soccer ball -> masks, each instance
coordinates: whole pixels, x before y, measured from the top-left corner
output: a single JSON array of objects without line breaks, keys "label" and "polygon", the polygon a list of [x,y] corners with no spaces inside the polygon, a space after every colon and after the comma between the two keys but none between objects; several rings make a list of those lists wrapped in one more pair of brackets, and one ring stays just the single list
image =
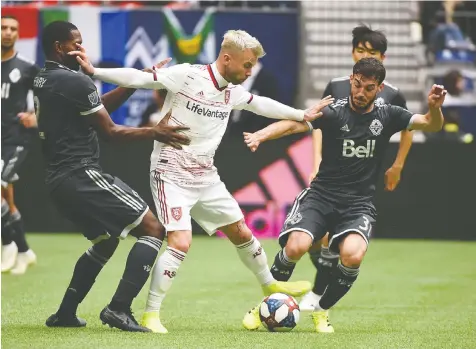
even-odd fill
[{"label": "soccer ball", "polygon": [[284,332],[291,331],[296,326],[299,321],[300,315],[300,310],[298,304],[294,298],[288,295],[281,293],[275,293],[265,298],[261,303],[259,311],[261,321],[263,325],[268,331],[275,332]]}]

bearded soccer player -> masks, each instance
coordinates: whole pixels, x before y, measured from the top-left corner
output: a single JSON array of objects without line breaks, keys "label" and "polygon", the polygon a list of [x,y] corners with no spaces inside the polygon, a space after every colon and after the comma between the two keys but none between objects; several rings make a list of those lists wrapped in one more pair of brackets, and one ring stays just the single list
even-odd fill
[{"label": "bearded soccer player", "polygon": [[[428,111],[425,115],[412,113],[400,107],[387,104],[375,104],[376,95],[384,90],[385,69],[381,62],[374,58],[363,58],[355,64],[350,79],[351,91],[348,99],[331,105],[323,110],[323,115],[310,124],[287,121],[275,123],[253,134],[245,134],[245,141],[252,151],[256,150],[260,143],[287,135],[319,128],[322,132],[322,161],[319,171],[309,187],[298,195],[286,219],[279,238],[282,249],[276,256],[271,271],[275,279],[284,281],[290,278],[297,262],[310,248],[314,242],[321,239],[329,232],[329,250],[338,255],[340,262],[332,273],[328,285],[313,310],[312,316],[317,332],[335,332],[328,318],[328,310],[338,302],[349,290],[358,276],[361,263],[366,253],[373,226],[376,221],[376,210],[373,202],[378,174],[391,136],[401,130],[421,130],[427,132],[436,132],[441,129],[444,121],[441,109],[446,93],[442,86],[433,85],[428,96]],[[254,307],[243,319],[244,327],[251,330],[260,327],[259,307]]]},{"label": "bearded soccer player", "polygon": [[[159,218],[167,229],[168,247],[158,260],[154,268],[148,302],[141,324],[158,333],[166,333],[167,329],[161,324],[159,312],[166,293],[170,288],[179,267],[186,257],[192,240],[191,217],[210,235],[220,229],[235,246],[240,259],[257,278],[265,295],[280,292],[298,296],[310,291],[310,284],[306,282],[285,283],[275,280],[271,274],[264,249],[246,225],[240,208],[221,180],[213,163],[214,154],[224,135],[232,109],[244,109],[269,118],[297,120],[314,120],[325,106],[331,103],[332,99],[327,98],[307,110],[298,110],[268,98],[251,94],[240,85],[251,75],[252,68],[264,54],[263,48],[257,39],[244,31],[230,30],[225,34],[217,61],[208,65],[181,64],[149,74],[130,68],[106,69],[95,68],[78,58],[84,71],[100,80],[126,87],[168,90],[162,111],[162,115],[171,110],[170,124],[187,126],[191,130],[184,132],[191,138],[191,144],[177,151],[156,142],[152,153],[150,173],[151,187]],[[81,56],[84,52],[73,53]]]},{"label": "bearded soccer player", "polygon": [[[322,240],[315,243],[309,252],[313,265],[317,268],[313,289],[304,296],[299,305],[302,311],[312,311],[328,285],[332,271],[338,264],[338,255],[329,251],[327,234]],[[353,28],[352,57],[355,63],[364,58],[374,58],[384,62],[387,49],[387,38],[381,31],[374,30],[364,25]],[[405,161],[412,144],[413,132],[409,130],[402,130],[400,144],[394,164],[385,172],[385,190],[394,191],[400,180]],[[400,90],[384,80],[382,90],[377,95],[375,104],[390,104],[407,109],[406,101]],[[328,84],[323,94],[325,96],[330,95],[337,100],[346,101],[351,89],[348,76],[332,79]],[[322,150],[322,131],[318,129],[313,131],[313,140],[314,160],[313,171],[310,176],[310,182],[318,173]]]}]

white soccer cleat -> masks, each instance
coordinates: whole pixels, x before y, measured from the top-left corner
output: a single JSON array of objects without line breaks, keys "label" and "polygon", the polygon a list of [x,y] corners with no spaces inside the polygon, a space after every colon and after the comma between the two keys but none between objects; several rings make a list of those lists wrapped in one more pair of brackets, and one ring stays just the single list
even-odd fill
[{"label": "white soccer cleat", "polygon": [[318,306],[321,296],[315,294],[312,290],[310,291],[304,295],[299,305],[300,310],[306,312],[313,312]]},{"label": "white soccer cleat", "polygon": [[13,268],[15,264],[17,258],[18,250],[17,245],[13,242],[9,243],[11,244],[6,245],[2,245],[1,267],[1,273],[6,272]]},{"label": "white soccer cleat", "polygon": [[18,255],[14,266],[10,271],[11,274],[16,275],[20,275],[24,274],[29,266],[36,264],[37,260],[37,258],[34,252],[30,249],[27,251],[22,253],[18,253]]}]

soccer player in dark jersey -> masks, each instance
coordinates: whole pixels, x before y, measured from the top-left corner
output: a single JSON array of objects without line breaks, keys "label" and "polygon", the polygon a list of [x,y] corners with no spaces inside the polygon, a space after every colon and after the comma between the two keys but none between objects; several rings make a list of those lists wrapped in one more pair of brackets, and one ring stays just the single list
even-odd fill
[{"label": "soccer player in dark jersey", "polygon": [[[313,289],[302,298],[299,308],[303,311],[312,311],[322,295],[329,282],[332,270],[337,266],[338,256],[328,250],[328,234],[320,241],[316,241],[309,253],[312,263],[317,269]],[[363,24],[354,28],[352,32],[353,37],[352,44],[352,57],[355,63],[363,58],[372,57],[384,62],[387,49],[387,38],[381,31],[371,29]],[[385,189],[392,192],[399,183],[404,164],[412,143],[413,133],[409,130],[402,130],[399,149],[394,164],[385,172]],[[399,89],[384,81],[384,87],[377,95],[375,103],[379,105],[384,104],[390,104],[407,109],[406,100]],[[331,95],[335,100],[346,99],[350,95],[351,87],[349,81],[349,75],[331,80],[324,91],[323,96]],[[310,183],[318,172],[321,159],[322,141],[322,131],[318,129],[313,131],[313,140],[314,160],[313,171],[310,176]]]},{"label": "soccer player in dark jersey", "polygon": [[[355,64],[350,78],[351,92],[346,102],[341,101],[323,109],[323,115],[310,124],[288,121],[275,123],[253,134],[245,133],[245,141],[252,151],[256,150],[260,143],[290,134],[307,131],[311,128],[322,130],[323,153],[319,171],[309,187],[298,195],[285,221],[279,240],[280,244],[283,248],[276,256],[271,270],[275,279],[284,281],[289,279],[297,262],[309,249],[314,241],[318,241],[329,231],[329,250],[339,254],[340,262],[333,272],[329,282],[312,315],[317,332],[334,332],[328,320],[327,310],[337,303],[349,290],[359,274],[359,268],[365,255],[373,226],[376,220],[376,211],[373,201],[378,175],[390,137],[397,132],[408,129],[436,132],[442,128],[444,118],[441,109],[446,93],[442,86],[433,85],[428,96],[429,111],[424,115],[412,113],[400,107],[387,104],[378,105],[374,103],[378,93],[384,88],[385,68],[379,60],[372,58],[363,58]],[[260,323],[258,314],[259,310],[256,306],[244,316],[243,325],[249,329],[256,329]]]},{"label": "soccer player in dark jersey", "polygon": [[36,255],[29,247],[26,240],[21,215],[14,201],[13,184],[18,178],[17,172],[26,157],[33,130],[24,126],[22,120],[32,114],[33,102],[28,112],[27,97],[33,86],[33,80],[39,70],[38,66],[23,57],[15,49],[15,43],[18,38],[19,23],[17,19],[11,16],[1,16],[1,34],[2,38],[1,49],[2,56],[1,69],[1,108],[2,118],[1,129],[2,133],[1,168],[2,200],[2,263],[1,268],[2,272],[8,272],[18,275],[25,273],[28,266],[36,263]]},{"label": "soccer player in dark jersey", "polygon": [[128,256],[124,273],[111,302],[101,311],[100,318],[104,324],[127,331],[149,332],[150,330],[139,325],[130,311],[132,302],[146,282],[159,250],[165,233],[164,229],[140,196],[120,179],[103,172],[99,164],[99,149],[97,133],[106,140],[117,141],[130,141],[146,139],[155,140],[180,148],[180,144],[188,144],[189,140],[178,132],[187,129],[163,124],[147,128],[134,128],[115,125],[108,113],[121,105],[132,93],[126,89],[120,88],[100,97],[92,80],[78,70],[79,65],[75,57],[67,53],[76,50],[83,41],[77,28],[69,22],[57,21],[49,24],[43,31],[42,44],[46,59],[45,65],[34,80],[34,99],[39,135],[46,164],[46,183],[53,201],[62,214],[79,226],[83,234],[93,244],[78,260],[70,283],[58,311],[47,319],[46,325],[50,327],[81,327],[87,324],[76,316],[77,308],[91,288],[98,274],[115,251],[120,239],[124,239],[129,233],[138,238]]}]

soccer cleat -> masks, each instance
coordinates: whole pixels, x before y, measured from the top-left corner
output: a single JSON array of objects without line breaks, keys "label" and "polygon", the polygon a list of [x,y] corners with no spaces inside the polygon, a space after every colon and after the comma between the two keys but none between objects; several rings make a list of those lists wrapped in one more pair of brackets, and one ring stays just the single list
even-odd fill
[{"label": "soccer cleat", "polygon": [[161,323],[160,319],[159,312],[145,312],[142,317],[140,325],[149,329],[153,332],[156,333],[164,334],[168,333],[168,331]]},{"label": "soccer cleat", "polygon": [[321,333],[334,333],[334,329],[332,325],[330,324],[329,319],[329,311],[327,310],[319,310],[321,311],[316,311],[312,312],[311,316],[315,326],[316,332]]},{"label": "soccer cleat", "polygon": [[304,295],[299,305],[300,310],[306,312],[313,312],[319,304],[320,296],[311,291],[310,291]]},{"label": "soccer cleat", "polygon": [[259,316],[260,303],[245,314],[242,323],[245,329],[250,330],[255,330],[259,328],[261,324],[260,315]]},{"label": "soccer cleat", "polygon": [[1,267],[1,273],[6,272],[10,270],[15,264],[16,258],[17,258],[18,250],[17,245],[13,242],[9,243],[11,244],[6,245],[2,245]]},{"label": "soccer cleat", "polygon": [[135,332],[151,332],[151,330],[147,328],[140,326],[135,319],[130,308],[126,311],[119,311],[111,310],[108,305],[100,312],[100,318],[103,324],[107,324],[112,328],[116,328],[120,329],[124,331]]},{"label": "soccer cleat", "polygon": [[283,293],[295,297],[301,296],[308,292],[312,287],[311,283],[307,281],[287,282],[276,281],[268,285],[263,285],[262,288],[264,295],[266,296],[270,295],[274,293]]},{"label": "soccer cleat", "polygon": [[46,321],[46,326],[49,327],[85,327],[87,322],[83,319],[79,318],[75,315],[66,317],[61,317],[56,313],[50,316]]},{"label": "soccer cleat", "polygon": [[37,260],[37,258],[34,252],[30,249],[27,251],[22,253],[18,253],[15,264],[11,270],[10,271],[11,274],[16,275],[20,275],[24,274],[29,266],[36,264]]}]

